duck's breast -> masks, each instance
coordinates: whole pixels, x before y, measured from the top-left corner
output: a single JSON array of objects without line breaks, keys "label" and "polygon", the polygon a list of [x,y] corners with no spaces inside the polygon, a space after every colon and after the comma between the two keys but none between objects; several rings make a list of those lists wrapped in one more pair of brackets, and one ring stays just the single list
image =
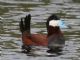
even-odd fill
[{"label": "duck's breast", "polygon": [[59,47],[63,47],[65,44],[65,40],[63,35],[54,35],[56,34],[49,36],[48,39],[48,47],[54,49],[52,48]]}]

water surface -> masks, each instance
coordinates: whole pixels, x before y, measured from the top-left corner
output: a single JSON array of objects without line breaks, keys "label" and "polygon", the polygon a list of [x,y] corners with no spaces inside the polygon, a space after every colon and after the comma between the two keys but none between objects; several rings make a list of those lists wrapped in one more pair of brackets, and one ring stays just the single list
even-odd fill
[{"label": "water surface", "polygon": [[[0,59],[3,60],[28,60],[26,59],[31,60],[51,60],[49,59],[54,60],[80,60],[80,4],[79,2],[74,3],[74,1],[70,0],[0,0],[0,16],[4,19],[0,19]],[[52,14],[53,13],[57,14],[58,15],[62,18],[66,20],[64,21],[69,24],[72,28],[70,29],[62,29],[62,30],[64,33],[66,39],[66,43],[64,49],[63,47],[62,55],[55,55],[51,57],[49,56],[44,56],[48,53],[45,53],[46,48],[41,50],[43,53],[44,54],[40,53],[43,55],[37,56],[38,55],[30,56],[25,55],[27,54],[21,53],[21,47],[22,43],[21,38],[21,32],[19,30],[19,22],[21,17],[25,17],[25,16],[30,13],[32,16],[31,24],[32,30],[31,28],[31,33],[44,33],[46,32],[45,21],[46,23],[46,18]],[[38,52],[39,54],[39,51]]]}]

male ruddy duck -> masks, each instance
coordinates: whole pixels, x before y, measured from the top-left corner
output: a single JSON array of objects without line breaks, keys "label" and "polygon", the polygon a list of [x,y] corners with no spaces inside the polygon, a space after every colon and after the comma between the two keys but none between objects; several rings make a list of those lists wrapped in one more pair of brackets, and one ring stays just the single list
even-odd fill
[{"label": "male ruddy duck", "polygon": [[52,15],[48,17],[46,24],[47,30],[47,35],[43,34],[31,34],[30,29],[32,28],[30,28],[31,14],[29,14],[23,19],[22,17],[20,23],[19,27],[20,25],[20,30],[22,34],[22,40],[23,44],[22,47],[23,51],[30,52],[31,50],[31,46],[45,46],[49,48],[48,52],[52,52],[61,51],[61,50],[65,44],[65,42],[63,34],[60,29],[60,24],[59,26],[60,20],[60,18],[54,14],[52,14]]}]

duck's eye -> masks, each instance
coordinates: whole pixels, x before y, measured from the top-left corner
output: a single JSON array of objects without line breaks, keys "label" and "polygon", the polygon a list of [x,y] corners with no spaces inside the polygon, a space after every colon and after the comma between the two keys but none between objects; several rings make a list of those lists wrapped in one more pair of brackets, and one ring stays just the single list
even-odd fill
[{"label": "duck's eye", "polygon": [[53,20],[49,21],[49,26],[54,26],[52,27],[59,26],[59,20]]}]

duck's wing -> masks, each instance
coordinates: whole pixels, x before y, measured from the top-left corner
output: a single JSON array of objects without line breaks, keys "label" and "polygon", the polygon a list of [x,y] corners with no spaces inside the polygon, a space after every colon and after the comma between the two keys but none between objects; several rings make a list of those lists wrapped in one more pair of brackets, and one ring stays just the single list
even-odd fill
[{"label": "duck's wing", "polygon": [[38,45],[47,46],[48,43],[47,36],[43,34],[32,34],[31,36],[31,40],[36,44]]}]

